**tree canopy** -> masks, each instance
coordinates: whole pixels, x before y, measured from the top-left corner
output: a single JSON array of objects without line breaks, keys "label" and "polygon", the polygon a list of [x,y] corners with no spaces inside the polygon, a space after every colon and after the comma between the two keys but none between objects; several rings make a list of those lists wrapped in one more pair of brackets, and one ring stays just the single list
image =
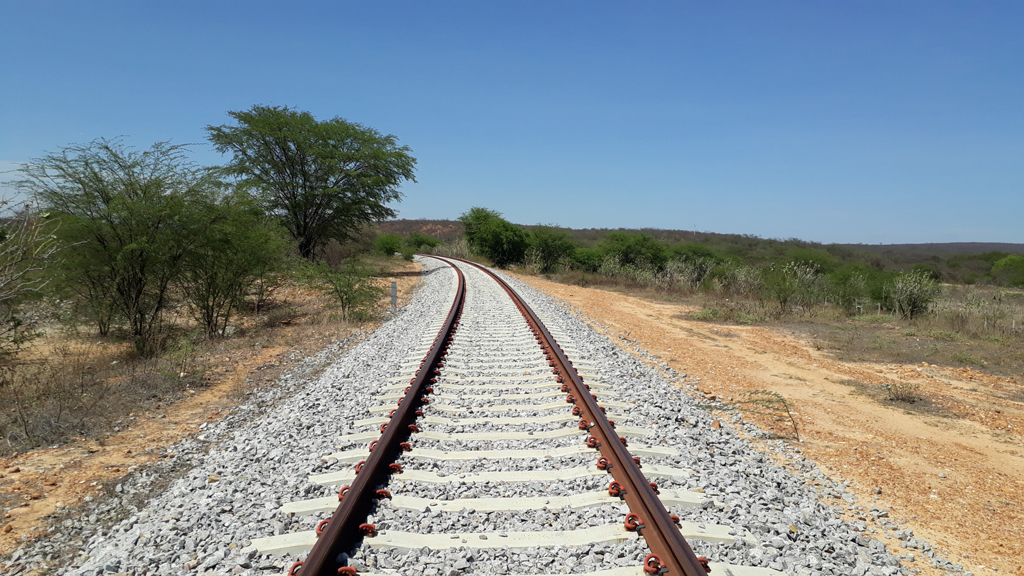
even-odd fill
[{"label": "tree canopy", "polygon": [[999,260],[993,265],[992,272],[994,277],[1003,282],[1009,285],[1019,287],[1024,287],[1024,255],[1010,255]]},{"label": "tree canopy", "polygon": [[256,105],[246,111],[228,112],[238,125],[207,126],[209,138],[219,152],[232,154],[233,158],[226,168],[230,174],[235,175],[269,213],[275,214],[296,241],[301,255],[309,260],[315,258],[318,250],[330,239],[346,240],[365,224],[394,217],[397,213],[386,204],[402,199],[399,187],[404,180],[414,181],[415,160],[409,147],[399,145],[395,136],[382,134],[374,129],[336,117],[318,122],[311,114],[287,108]]},{"label": "tree canopy", "polygon": [[184,257],[180,276],[176,281],[195,318],[208,336],[225,336],[231,316],[242,304],[246,297],[254,294],[262,281],[282,267],[291,246],[283,231],[267,219],[252,204],[251,200],[238,194],[220,196],[198,207],[207,217],[203,220],[204,228]]},{"label": "tree canopy", "polygon": [[663,268],[668,259],[669,255],[665,245],[647,234],[615,231],[607,234],[604,241],[598,247],[607,255],[615,256],[621,265],[632,266],[649,266],[659,269]]},{"label": "tree canopy", "polygon": [[52,238],[63,247],[60,262],[51,262],[56,288],[80,301],[102,336],[118,321],[124,321],[138,352],[149,357],[157,353],[166,335],[161,317],[165,309],[184,299],[208,335],[224,334],[229,319],[257,279],[280,266],[288,247],[282,233],[242,194],[228,194],[214,169],[199,167],[187,159],[185,146],[161,142],[142,152],[115,140],[99,139],[87,144],[69,146],[32,162],[22,170],[25,178],[18,186],[33,197],[59,225]]},{"label": "tree canopy", "polygon": [[203,209],[217,194],[220,184],[209,169],[197,167],[185,158],[185,148],[160,142],[144,152],[137,151],[116,140],[99,139],[88,144],[68,146],[34,161],[22,170],[26,178],[18,185],[62,222],[57,235],[66,246],[64,256],[67,265],[60,267],[61,283],[82,298],[103,335],[116,315],[126,320],[138,351],[144,354],[154,354],[158,345],[160,316],[167,304],[169,288],[178,276],[186,253],[209,228],[209,216]]},{"label": "tree canopy", "polygon": [[534,259],[539,272],[544,273],[552,273],[559,264],[570,259],[576,248],[575,244],[570,240],[566,231],[544,226],[532,230],[529,236],[530,248],[527,253]]},{"label": "tree canopy", "polygon": [[490,258],[497,267],[505,267],[522,261],[529,246],[528,236],[524,230],[506,220],[496,211],[480,207],[473,207],[458,218],[465,225],[465,236],[470,246],[479,253]]}]

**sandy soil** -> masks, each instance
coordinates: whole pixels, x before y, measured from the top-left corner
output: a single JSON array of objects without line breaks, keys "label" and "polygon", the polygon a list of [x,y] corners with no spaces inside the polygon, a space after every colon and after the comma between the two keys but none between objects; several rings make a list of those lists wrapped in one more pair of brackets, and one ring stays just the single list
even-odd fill
[{"label": "sandy soil", "polygon": [[[210,386],[195,391],[187,390],[188,397],[174,403],[135,413],[136,419],[127,426],[100,441],[81,439],[50,449],[42,449],[0,460],[0,499],[7,510],[0,520],[0,554],[10,553],[23,543],[46,535],[47,516],[58,509],[80,507],[86,498],[97,498],[105,484],[113,485],[130,471],[166,456],[169,447],[184,438],[198,435],[203,423],[216,421],[228,415],[244,392],[259,384],[271,382],[291,364],[299,363],[302,349],[314,348],[309,353],[317,356],[316,347],[304,346],[269,345],[264,347],[220,352],[209,360]],[[419,265],[411,263],[403,267],[405,275],[393,278],[398,284],[400,306],[408,302],[418,281]],[[294,319],[294,330],[302,330],[302,318]],[[286,335],[278,341],[289,339]]]},{"label": "sandy soil", "polygon": [[[799,426],[801,451],[836,481],[849,481],[862,506],[890,509],[891,516],[951,560],[978,574],[995,566],[1002,573],[1024,575],[1024,387],[1021,383],[972,370],[925,366],[838,362],[789,330],[761,327],[725,326],[690,320],[685,316],[694,310],[678,305],[644,300],[609,291],[568,286],[527,275],[518,278],[577,309],[592,325],[631,352],[633,343],[678,371],[699,378],[702,395],[727,401],[751,390],[766,389],[780,393],[793,403]],[[887,405],[865,390],[878,390],[884,383],[918,385],[924,401],[910,405]],[[897,539],[885,539],[885,529],[872,522],[866,518],[893,552],[902,553]],[[923,558],[907,565],[928,574],[939,574]],[[850,520],[866,520],[850,513]]]}]

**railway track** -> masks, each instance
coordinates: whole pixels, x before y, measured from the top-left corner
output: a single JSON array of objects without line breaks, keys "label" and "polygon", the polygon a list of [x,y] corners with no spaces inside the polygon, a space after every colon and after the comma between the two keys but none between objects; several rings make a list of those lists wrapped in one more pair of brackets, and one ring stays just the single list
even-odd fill
[{"label": "railway track", "polygon": [[[281,507],[284,514],[331,515],[318,523],[317,529],[254,539],[251,547],[260,553],[309,554],[288,571],[295,576],[368,573],[395,568],[409,552],[463,552],[447,569],[460,573],[478,551],[500,551],[510,561],[524,553],[540,559],[550,547],[588,548],[587,558],[601,557],[605,562],[589,561],[587,573],[605,576],[639,574],[768,576],[781,573],[769,569],[712,563],[694,553],[686,539],[733,544],[738,538],[736,530],[709,522],[683,521],[669,510],[703,507],[707,501],[702,494],[685,489],[689,471],[661,461],[679,455],[678,448],[658,441],[657,432],[636,426],[627,403],[615,400],[610,388],[578,353],[570,336],[548,327],[506,283],[488,270],[464,261],[442,259],[456,271],[451,308],[438,320],[436,333],[423,335],[396,377],[382,387],[369,411],[374,414],[353,423],[361,430],[339,437],[340,451],[324,456],[350,467],[308,478],[312,483],[338,490],[337,495],[291,502]],[[495,526],[517,525],[534,529],[496,531]],[[551,574],[571,567],[553,565]]]},{"label": "railway track", "polygon": [[[49,526],[53,539],[20,549],[3,569],[12,576],[44,570],[75,576],[206,575],[281,576],[298,560],[304,561],[293,574],[509,575],[582,574],[609,576],[704,573],[697,556],[708,557],[712,575],[889,576],[912,574],[866,525],[845,521],[839,513],[875,514],[782,441],[765,444],[788,461],[788,469],[778,465],[731,429],[759,430],[735,418],[730,426],[692,404],[678,387],[694,384],[683,374],[673,382],[593,331],[558,304],[507,278],[538,317],[532,324],[497,280],[465,262],[423,259],[424,282],[407,307],[350,348],[338,344],[309,366],[295,368],[269,386],[255,389],[233,414],[173,446],[161,463],[129,474],[107,495]],[[645,488],[645,482],[657,483],[656,502]]]}]

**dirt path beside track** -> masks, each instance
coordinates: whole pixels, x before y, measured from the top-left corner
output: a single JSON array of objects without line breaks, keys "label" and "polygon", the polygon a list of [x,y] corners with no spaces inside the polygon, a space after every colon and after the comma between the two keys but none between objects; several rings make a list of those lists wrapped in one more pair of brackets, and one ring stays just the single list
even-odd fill
[{"label": "dirt path beside track", "polygon": [[[590,324],[635,355],[634,344],[681,373],[700,378],[701,397],[731,401],[752,390],[775,390],[793,403],[802,442],[795,444],[832,479],[849,482],[860,506],[889,509],[891,517],[950,560],[979,575],[993,570],[1024,576],[1024,387],[1020,381],[992,376],[970,369],[837,361],[791,331],[768,327],[726,326],[687,319],[692,310],[681,305],[644,300],[609,291],[564,285],[529,276],[516,277],[579,310]],[[848,510],[850,520],[863,520],[894,553],[915,553],[918,560],[905,564],[926,574],[944,573],[932,568],[920,550],[899,549],[900,541],[861,510]],[[878,400],[883,384],[917,386],[915,404],[890,403]]]}]

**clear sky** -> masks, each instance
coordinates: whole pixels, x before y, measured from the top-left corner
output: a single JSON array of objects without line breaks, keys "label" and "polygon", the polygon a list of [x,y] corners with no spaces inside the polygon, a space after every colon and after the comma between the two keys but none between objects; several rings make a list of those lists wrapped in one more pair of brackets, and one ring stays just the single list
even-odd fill
[{"label": "clear sky", "polygon": [[140,148],[161,140],[195,144],[195,160],[206,165],[223,161],[205,142],[204,125],[229,123],[226,112],[259,104],[291,106],[323,119],[338,116],[396,135],[418,160],[417,182],[404,185],[401,218],[453,218],[475,205],[496,209],[518,224],[549,223],[575,227],[675,228],[832,242],[1024,241],[1024,2],[819,2],[391,1],[260,2],[0,1],[0,171],[68,144],[121,135]]}]

